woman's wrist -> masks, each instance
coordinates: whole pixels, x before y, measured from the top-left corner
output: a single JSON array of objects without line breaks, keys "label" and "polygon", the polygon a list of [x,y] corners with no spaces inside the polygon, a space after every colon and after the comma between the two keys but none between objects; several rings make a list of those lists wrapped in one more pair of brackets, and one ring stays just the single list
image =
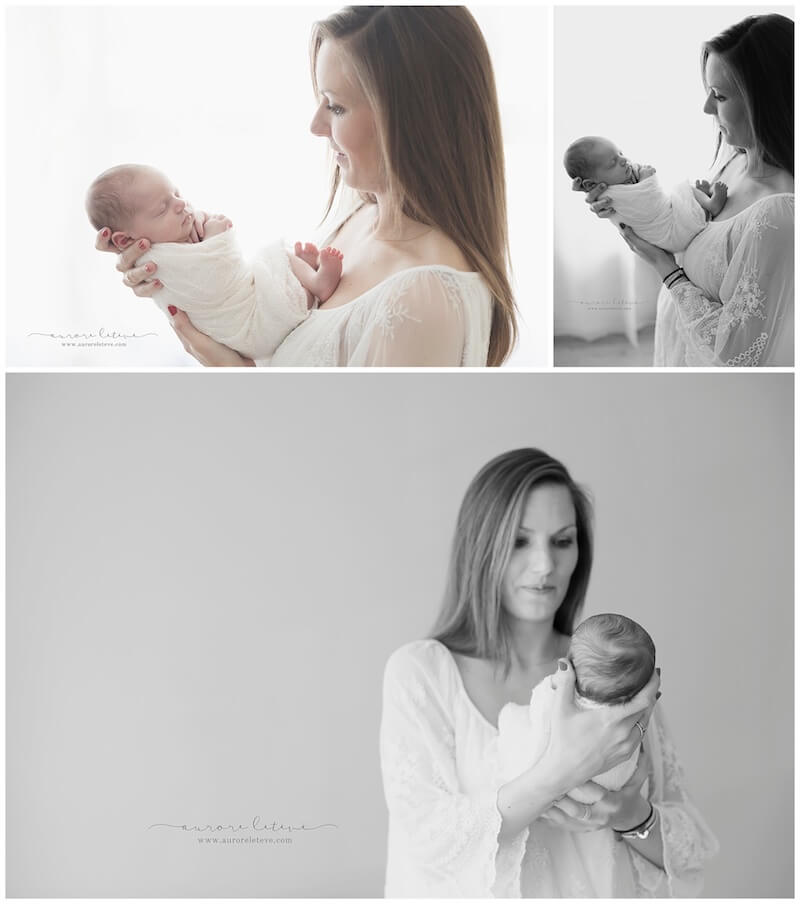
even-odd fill
[{"label": "woman's wrist", "polygon": [[614,819],[612,827],[614,831],[621,832],[625,832],[633,830],[645,822],[651,814],[652,810],[652,805],[650,801],[638,794],[632,802],[632,807],[624,811],[620,811]]}]

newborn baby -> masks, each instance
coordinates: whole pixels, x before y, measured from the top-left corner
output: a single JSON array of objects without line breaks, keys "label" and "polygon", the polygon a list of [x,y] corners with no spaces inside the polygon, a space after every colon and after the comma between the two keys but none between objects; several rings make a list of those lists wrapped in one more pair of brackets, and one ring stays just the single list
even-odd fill
[{"label": "newborn baby", "polygon": [[652,166],[632,164],[607,138],[588,136],[575,140],[564,154],[564,165],[575,189],[588,192],[602,182],[608,186],[604,194],[611,198],[615,212],[610,219],[617,225],[626,223],[642,238],[670,252],[682,251],[705,226],[708,218],[714,217],[722,210],[727,198],[727,186],[721,182],[709,183],[698,181],[692,187],[688,182],[680,183],[669,196],[659,184]]},{"label": "newborn baby", "polygon": [[[648,633],[631,619],[615,614],[600,614],[588,618],[579,625],[572,636],[568,654],[576,675],[575,703],[582,708],[618,705],[629,701],[648,683],[655,667],[655,647]],[[549,676],[533,688],[530,705],[507,704],[500,713],[498,747],[502,781],[508,781],[518,776],[535,764],[548,745],[552,708],[556,697]],[[631,758],[592,780],[610,790],[619,790],[635,771],[639,753],[638,748]],[[576,792],[570,792],[571,796],[587,804]]]},{"label": "newborn baby", "polygon": [[318,252],[314,245],[295,245],[295,254],[288,254],[279,241],[262,249],[252,263],[245,262],[235,240],[230,219],[220,214],[207,217],[200,238],[193,210],[166,176],[148,165],[122,165],[111,168],[96,178],[87,192],[86,209],[94,229],[110,227],[112,244],[121,251],[144,237],[153,244],[146,259],[156,262],[162,287],[153,298],[165,313],[170,305],[185,310],[194,326],[214,339],[251,358],[269,358],[288,333],[307,317],[315,297],[325,302],[339,284],[342,268],[342,254],[331,247]]}]

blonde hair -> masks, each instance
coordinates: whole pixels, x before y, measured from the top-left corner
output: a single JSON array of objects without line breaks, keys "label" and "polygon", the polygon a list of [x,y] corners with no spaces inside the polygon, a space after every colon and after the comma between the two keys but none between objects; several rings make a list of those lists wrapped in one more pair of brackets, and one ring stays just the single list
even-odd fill
[{"label": "blonde hair", "polygon": [[[482,275],[494,299],[488,365],[498,366],[506,359],[517,337],[516,311],[510,283],[504,160],[501,127],[494,76],[486,43],[473,16],[462,6],[350,6],[313,25],[311,40],[312,82],[317,93],[316,63],[321,44],[330,38],[341,44],[375,116],[388,193],[396,206],[394,213],[440,230],[456,244],[474,270]],[[340,184],[338,166],[333,173],[326,215],[331,212]],[[374,196],[362,195],[363,200],[374,201]]]}]

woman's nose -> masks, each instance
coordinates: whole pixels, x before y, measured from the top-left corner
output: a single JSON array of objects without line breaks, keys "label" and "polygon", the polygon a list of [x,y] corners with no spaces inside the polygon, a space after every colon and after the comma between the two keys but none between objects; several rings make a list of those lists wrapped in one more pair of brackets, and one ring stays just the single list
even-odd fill
[{"label": "woman's nose", "polygon": [[330,129],[325,114],[325,110],[320,106],[312,119],[310,126],[310,131],[315,135],[319,137],[328,137],[330,134]]},{"label": "woman's nose", "polygon": [[549,548],[543,547],[531,547],[528,563],[529,570],[537,575],[546,576],[553,570],[553,557]]},{"label": "woman's nose", "polygon": [[703,112],[710,115],[713,115],[715,111],[715,103],[713,95],[709,93],[704,104],[703,108]]}]

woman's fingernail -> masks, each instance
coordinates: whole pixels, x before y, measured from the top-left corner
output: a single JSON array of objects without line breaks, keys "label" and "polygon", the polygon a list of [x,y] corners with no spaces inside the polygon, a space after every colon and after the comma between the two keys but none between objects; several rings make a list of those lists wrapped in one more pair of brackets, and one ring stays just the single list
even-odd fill
[{"label": "woman's fingernail", "polygon": [[158,288],[162,287],[164,285],[159,281],[161,280],[156,279],[153,284],[154,284],[155,287]]},{"label": "woman's fingernail", "polygon": [[559,670],[567,670],[568,666],[565,660],[559,660],[558,665]]},{"label": "woman's fingernail", "polygon": [[103,238],[107,238],[109,234],[109,233],[108,229],[104,229],[101,233]]},{"label": "woman's fingernail", "polygon": [[168,309],[171,315],[174,316],[177,312],[177,307],[169,304]]},{"label": "woman's fingernail", "polygon": [[155,270],[154,263],[150,262],[145,265],[145,268],[146,272],[151,273]]},{"label": "woman's fingernail", "polygon": [[142,239],[139,243],[139,247],[144,250],[146,247],[146,242],[143,240]]}]

